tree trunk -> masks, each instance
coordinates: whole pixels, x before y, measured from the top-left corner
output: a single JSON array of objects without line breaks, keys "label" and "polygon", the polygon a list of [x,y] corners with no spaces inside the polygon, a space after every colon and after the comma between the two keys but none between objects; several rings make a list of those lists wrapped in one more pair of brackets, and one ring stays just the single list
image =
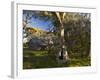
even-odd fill
[{"label": "tree trunk", "polygon": [[[65,63],[65,61],[69,59],[68,58],[67,50],[65,50],[65,45],[64,32],[64,25],[63,24],[65,13],[63,13],[62,19],[59,12],[56,12],[56,14],[60,23],[61,28],[60,31],[61,43],[61,55],[60,53],[61,57],[59,58],[63,59]],[[64,60],[64,59],[65,59],[66,60]]]}]

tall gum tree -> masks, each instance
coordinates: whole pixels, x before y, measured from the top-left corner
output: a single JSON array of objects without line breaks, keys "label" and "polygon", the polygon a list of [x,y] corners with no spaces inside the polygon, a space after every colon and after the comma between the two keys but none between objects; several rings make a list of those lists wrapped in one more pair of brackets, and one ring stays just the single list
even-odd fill
[{"label": "tall gum tree", "polygon": [[[74,30],[74,26],[79,26],[78,30],[79,29],[82,28],[82,24],[83,25],[87,25],[85,23],[83,24],[80,23],[81,25],[77,24],[73,24],[80,21],[81,22],[85,22],[83,21],[89,20],[90,16],[89,17],[90,14],[83,13],[79,13],[65,12],[59,12],[45,11],[34,11],[26,10],[25,12],[24,10],[24,15],[26,15],[25,18],[26,16],[25,21],[25,23],[28,24],[31,18],[35,18],[43,21],[51,21],[53,26],[54,26],[55,31],[59,36],[60,39],[57,40],[60,40],[60,48],[63,48],[64,47],[66,42],[65,43],[65,38],[64,37],[68,36],[63,34],[65,34],[65,30],[68,34],[67,29],[68,28],[65,28],[70,26],[64,24],[71,22],[72,26],[72,28],[70,27],[72,29],[71,34],[74,34],[72,33],[76,28]],[[77,33],[76,31],[75,33]],[[67,50],[66,51],[67,53]],[[64,57],[64,54],[63,55]],[[68,54],[67,55],[68,57]]]},{"label": "tall gum tree", "polygon": [[[57,17],[60,23],[60,31],[61,43],[61,50],[65,50],[62,48],[65,48],[65,44],[64,33],[64,22],[66,13],[65,12],[59,13],[61,12],[56,12]],[[61,54],[62,55],[62,59],[64,59],[64,61],[64,62],[69,59],[68,54],[66,49],[65,51],[61,51],[60,55]],[[65,57],[66,58],[64,58],[64,57]]]}]

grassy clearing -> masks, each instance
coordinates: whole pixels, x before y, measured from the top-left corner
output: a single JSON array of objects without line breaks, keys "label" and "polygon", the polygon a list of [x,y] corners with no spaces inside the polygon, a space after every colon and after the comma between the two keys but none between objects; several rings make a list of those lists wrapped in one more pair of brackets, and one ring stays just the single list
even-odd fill
[{"label": "grassy clearing", "polygon": [[73,67],[86,66],[90,66],[91,64],[90,63],[90,59],[88,58],[82,58],[84,59],[80,58],[75,58],[77,59],[74,58],[70,59],[67,63],[59,64],[57,62],[55,56],[51,56],[47,54],[49,54],[48,51],[42,50],[37,51],[29,50],[28,48],[24,48],[23,51],[23,56],[24,54],[23,59],[23,68],[25,69],[29,69],[44,68],[49,68],[64,67]]}]

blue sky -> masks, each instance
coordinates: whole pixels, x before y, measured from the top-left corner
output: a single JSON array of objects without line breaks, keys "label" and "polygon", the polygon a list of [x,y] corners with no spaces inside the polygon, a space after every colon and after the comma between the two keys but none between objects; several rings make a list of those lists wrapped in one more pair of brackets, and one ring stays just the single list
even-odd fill
[{"label": "blue sky", "polygon": [[[38,28],[44,30],[49,31],[50,28],[53,27],[52,23],[49,19],[48,21],[41,20],[37,18],[32,17],[29,21],[31,23],[28,23],[29,26],[34,28]],[[28,14],[24,13],[23,14],[23,20],[27,19],[26,18],[26,15]],[[30,15],[30,14],[29,13],[29,15]]]},{"label": "blue sky", "polygon": [[32,23],[28,23],[32,26],[30,27],[37,28],[44,30],[49,31],[49,29],[53,26],[51,22],[52,21],[47,21],[41,20],[34,18],[33,18],[29,21]]}]

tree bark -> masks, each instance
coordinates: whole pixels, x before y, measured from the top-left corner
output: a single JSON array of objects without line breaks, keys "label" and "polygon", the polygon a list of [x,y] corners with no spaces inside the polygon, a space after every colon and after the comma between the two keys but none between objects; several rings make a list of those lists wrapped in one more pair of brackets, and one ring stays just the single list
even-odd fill
[{"label": "tree bark", "polygon": [[[64,42],[65,44],[64,33],[64,24],[63,26],[64,18],[66,13],[63,13],[62,17],[59,12],[56,12],[57,17],[60,23],[61,28],[60,31],[61,43],[61,50],[64,50],[65,46],[65,45]],[[67,53],[67,49],[66,51],[61,51],[64,52],[60,54],[64,57],[67,57],[65,58],[67,61],[68,56],[69,55],[65,53]],[[67,56],[64,56],[65,55]]]}]

